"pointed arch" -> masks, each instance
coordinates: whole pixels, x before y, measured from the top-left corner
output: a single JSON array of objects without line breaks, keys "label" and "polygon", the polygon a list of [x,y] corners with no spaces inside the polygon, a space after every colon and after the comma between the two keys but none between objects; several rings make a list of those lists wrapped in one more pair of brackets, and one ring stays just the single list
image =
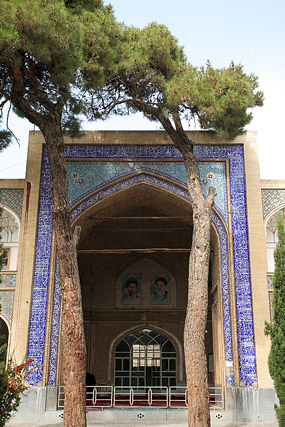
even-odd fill
[{"label": "pointed arch", "polygon": [[[145,185],[151,188],[170,194],[178,199],[188,202],[190,201],[189,195],[187,191],[175,183],[160,177],[149,176],[145,174],[135,175],[137,176],[128,177],[125,181],[113,184],[109,187],[104,188],[85,199],[75,206],[71,213],[73,225],[82,224],[87,217],[89,216],[96,205],[100,208],[100,204],[109,199],[111,204],[112,198],[128,190],[138,188],[138,186]],[[229,275],[228,252],[228,231],[221,214],[214,209],[213,212],[213,224],[220,241],[221,282],[222,297],[223,329],[224,345],[225,353],[224,357],[226,362],[233,363],[232,335],[230,301]],[[58,334],[56,338],[56,331],[53,327],[52,334],[52,342],[55,348],[51,348],[51,352],[56,351],[58,340]],[[234,385],[234,376],[231,374],[226,376],[226,385]],[[54,305],[55,307],[59,305],[59,301],[55,300]],[[181,377],[181,372],[178,373]]]},{"label": "pointed arch", "polygon": [[117,346],[123,339],[127,337],[131,334],[138,332],[145,329],[153,331],[158,333],[168,338],[173,345],[176,351],[178,366],[177,373],[178,377],[178,381],[183,381],[183,346],[176,336],[162,328],[156,325],[154,325],[147,323],[149,324],[143,324],[132,327],[127,329],[121,333],[114,339],[111,342],[109,352],[108,378],[109,381],[112,381],[112,376],[114,364],[115,356],[115,351]]}]

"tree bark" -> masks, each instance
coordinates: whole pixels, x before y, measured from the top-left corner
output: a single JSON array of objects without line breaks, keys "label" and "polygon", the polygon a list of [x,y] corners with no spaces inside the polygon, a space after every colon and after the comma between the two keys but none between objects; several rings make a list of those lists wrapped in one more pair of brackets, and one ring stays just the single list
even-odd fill
[{"label": "tree bark", "polygon": [[77,254],[71,230],[69,204],[67,196],[67,177],[64,156],[64,142],[59,120],[56,126],[54,119],[52,125],[46,124],[41,129],[46,142],[51,174],[51,191],[53,203],[53,227],[55,234],[59,265],[59,272],[61,288],[62,318],[63,356],[64,376],[64,390],[65,394],[63,422],[63,427],[86,427],[86,352],[81,292],[77,260]]},{"label": "tree bark", "polygon": [[[61,126],[61,118],[64,101],[64,97],[59,98],[55,104],[49,98],[49,92],[45,92],[43,87],[37,81],[31,70],[14,64],[12,69],[13,75],[11,94],[11,102],[29,121],[39,127],[45,139],[48,155],[51,177],[51,191],[53,207],[53,228],[55,235],[58,254],[61,292],[64,381],[65,393],[63,427],[86,427],[86,352],[81,291],[77,260],[76,243],[71,231],[67,176],[64,152],[64,141]],[[32,103],[25,99],[25,78],[28,79],[28,86],[33,90]],[[45,112],[38,111],[34,106],[35,101],[45,107]]]},{"label": "tree bark", "polygon": [[204,199],[200,178],[198,161],[193,152],[194,141],[190,140],[184,131],[178,112],[172,114],[173,124],[159,107],[155,107],[142,101],[134,96],[133,104],[141,111],[158,119],[176,147],[181,153],[184,159],[188,189],[193,211],[193,227],[192,242],[189,261],[188,290],[188,295],[184,331],[184,348],[188,401],[188,427],[206,427],[210,426],[209,392],[206,354],[205,347],[205,338],[208,308],[208,283],[210,251],[211,208],[214,202],[215,193],[214,188],[210,186],[208,199]]},{"label": "tree bark", "polygon": [[215,189],[210,186],[208,199],[204,198],[201,184],[198,161],[193,152],[194,142],[190,140],[184,131],[178,116],[174,116],[175,130],[169,120],[160,116],[160,121],[170,137],[184,158],[188,190],[190,195],[193,212],[193,227],[192,242],[189,261],[188,290],[188,295],[184,331],[184,348],[188,401],[188,427],[206,427],[210,426],[209,392],[206,354],[205,347],[205,338],[208,308],[208,285],[210,250],[211,210],[214,201]]},{"label": "tree bark", "polygon": [[207,321],[208,305],[208,281],[210,249],[211,205],[203,196],[199,175],[198,163],[194,156],[185,155],[184,158],[189,191],[192,203],[193,213],[193,232],[192,243],[189,261],[188,292],[188,298],[184,330],[184,347],[188,400],[188,425],[192,427],[206,427],[210,425],[209,395],[207,365],[205,346],[205,334]]}]

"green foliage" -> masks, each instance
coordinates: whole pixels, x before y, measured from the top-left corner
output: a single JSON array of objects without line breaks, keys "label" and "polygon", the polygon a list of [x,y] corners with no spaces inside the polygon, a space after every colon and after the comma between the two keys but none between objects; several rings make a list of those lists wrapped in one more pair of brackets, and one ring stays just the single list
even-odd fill
[{"label": "green foliage", "polygon": [[173,80],[169,83],[168,90],[168,97],[170,104],[174,106],[183,105],[185,109],[191,116],[196,117],[199,122],[202,129],[208,129],[216,131],[217,135],[222,138],[231,139],[244,132],[244,127],[252,120],[252,113],[247,110],[257,106],[262,106],[263,102],[263,93],[255,91],[258,85],[256,76],[245,74],[242,66],[231,63],[228,68],[218,69],[214,69],[208,62],[207,66],[196,69],[188,65],[186,72],[177,74]]},{"label": "green foliage", "polygon": [[42,129],[49,116],[62,118],[63,130],[68,130],[67,126],[71,126],[70,130],[73,135],[80,122],[80,113],[84,112],[84,94],[77,89],[82,87],[84,78],[92,80],[92,86],[96,87],[104,83],[106,74],[109,78],[115,70],[113,62],[115,56],[113,47],[117,43],[114,34],[116,24],[110,7],[104,7],[101,0],[75,0],[71,1],[53,0],[11,0],[7,2],[0,2],[0,99],[11,100],[15,110]]},{"label": "green foliage", "polygon": [[74,67],[77,67],[81,60],[81,50],[77,49],[83,35],[81,29],[76,17],[69,13],[62,1],[57,0],[53,1],[49,0],[43,2],[40,0],[22,0],[20,1],[15,0],[7,2],[1,2],[0,11],[0,42],[1,64],[6,65],[11,62],[16,66],[21,67],[25,66],[25,62],[29,60],[33,62],[36,69],[34,70],[38,78],[47,78],[55,84],[64,84],[68,82],[74,81]]},{"label": "green foliage", "polygon": [[94,12],[93,11],[99,8],[102,8],[103,10],[103,5],[102,0],[65,0],[64,2],[66,7],[71,8],[78,9],[83,9]]},{"label": "green foliage", "polygon": [[273,320],[272,325],[267,323],[265,329],[265,334],[271,336],[271,348],[268,361],[270,374],[274,382],[275,389],[281,406],[275,408],[279,425],[283,427],[285,424],[285,231],[283,221],[281,215],[278,215],[277,219],[278,239],[278,243],[274,253],[275,267],[273,279]]},{"label": "green foliage", "polygon": [[[178,73],[185,71],[186,67],[186,60],[182,48],[178,46],[176,38],[172,36],[168,28],[163,25],[153,23],[141,30],[134,28],[123,28],[122,35],[121,56],[120,60],[117,80],[112,82],[118,85],[118,89],[123,91],[126,97],[132,99],[139,99],[145,103],[151,105],[159,105],[161,109],[168,110],[166,92],[168,82]],[[153,117],[147,117],[153,120]]]},{"label": "green foliage", "polygon": [[6,367],[5,359],[3,360],[5,350],[5,346],[1,346],[0,351],[0,357],[3,357],[0,360],[0,427],[5,426],[6,422],[11,418],[12,412],[17,411],[21,399],[21,395],[27,388],[25,384],[25,380],[27,376],[31,371],[26,372],[28,368],[32,361],[30,358],[27,362],[18,365],[12,361],[12,359],[9,360]]},{"label": "green foliage", "polygon": [[0,151],[1,151],[6,148],[10,143],[12,139],[12,135],[10,130],[6,129],[3,129],[1,128],[2,120],[0,116]]},{"label": "green foliage", "polygon": [[123,27],[121,33],[120,59],[117,77],[111,81],[103,97],[113,104],[114,112],[123,111],[125,107],[119,107],[124,98],[127,106],[126,113],[130,110],[141,110],[150,120],[159,120],[158,116],[176,121],[184,118],[193,119],[200,124],[201,128],[215,131],[218,137],[231,139],[244,132],[244,128],[252,119],[251,109],[255,106],[261,106],[263,102],[263,94],[257,91],[258,83],[257,78],[253,75],[246,75],[242,66],[231,63],[228,68],[215,69],[208,63],[205,67],[197,68],[188,63],[181,47],[178,44],[176,39],[164,25],[153,23],[143,29]]}]

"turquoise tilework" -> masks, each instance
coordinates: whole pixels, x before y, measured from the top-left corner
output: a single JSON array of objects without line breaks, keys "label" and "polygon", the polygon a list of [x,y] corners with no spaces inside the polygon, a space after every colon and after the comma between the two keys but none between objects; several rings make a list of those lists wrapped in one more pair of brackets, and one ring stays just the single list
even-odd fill
[{"label": "turquoise tilework", "polygon": [[272,211],[276,209],[276,208],[280,206],[280,208],[285,206],[285,189],[262,189],[262,196],[263,210],[263,214],[264,218]]},{"label": "turquoise tilework", "polygon": [[16,285],[16,274],[9,274],[1,273],[1,279],[0,288],[8,288],[15,287]]},{"label": "turquoise tilework", "polygon": [[[105,185],[109,185],[127,176],[143,173],[152,174],[169,179],[179,184],[185,188],[187,188],[185,169],[183,162],[173,162],[169,161],[165,162],[137,162],[131,161],[119,162],[111,162],[106,161],[102,162],[67,162],[67,169],[69,184],[69,200],[72,207],[81,200],[100,188]],[[214,186],[216,189],[215,208],[221,213],[226,223],[228,223],[227,210],[226,166],[224,161],[219,162],[200,162],[199,167],[203,190],[204,195],[207,195],[209,186]]]},{"label": "turquoise tilework", "polygon": [[4,291],[0,291],[0,299],[1,309],[1,313],[5,318],[8,322],[11,327],[13,310],[14,296],[14,290],[2,290]]},{"label": "turquoise tilework", "polygon": [[268,275],[267,278],[267,285],[269,290],[272,290],[273,288],[273,277],[272,275]]},{"label": "turquoise tilework", "polygon": [[0,192],[0,202],[1,202],[11,209],[21,218],[22,210],[23,198],[24,190],[22,189],[1,189]]}]

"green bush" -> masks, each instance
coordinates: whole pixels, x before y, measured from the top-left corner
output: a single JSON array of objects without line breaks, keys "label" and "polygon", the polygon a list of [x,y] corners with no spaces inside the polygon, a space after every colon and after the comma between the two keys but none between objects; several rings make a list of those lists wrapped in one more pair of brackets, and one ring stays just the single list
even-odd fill
[{"label": "green bush", "polygon": [[27,376],[32,370],[28,371],[28,368],[32,361],[32,358],[23,363],[18,365],[10,358],[8,361],[7,366],[5,361],[6,357],[6,343],[0,347],[0,356],[1,360],[0,365],[0,427],[3,427],[7,421],[11,418],[13,411],[17,411],[21,398],[21,393],[26,390],[25,380]]},{"label": "green bush", "polygon": [[273,279],[273,319],[272,324],[266,323],[265,334],[271,336],[271,348],[268,362],[270,374],[274,382],[275,389],[280,403],[279,407],[275,405],[276,416],[280,427],[285,427],[285,233],[283,221],[280,214],[277,218],[278,243],[274,253],[275,269]]}]

